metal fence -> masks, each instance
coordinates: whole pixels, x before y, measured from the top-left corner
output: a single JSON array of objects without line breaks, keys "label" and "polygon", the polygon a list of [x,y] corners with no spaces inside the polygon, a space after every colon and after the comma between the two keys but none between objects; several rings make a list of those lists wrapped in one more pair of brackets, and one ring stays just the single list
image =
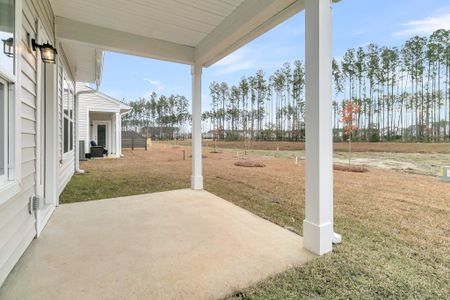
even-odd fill
[{"label": "metal fence", "polygon": [[130,148],[133,150],[136,148],[143,148],[147,151],[147,138],[138,133],[134,131],[122,131],[122,141],[121,139],[122,148]]}]

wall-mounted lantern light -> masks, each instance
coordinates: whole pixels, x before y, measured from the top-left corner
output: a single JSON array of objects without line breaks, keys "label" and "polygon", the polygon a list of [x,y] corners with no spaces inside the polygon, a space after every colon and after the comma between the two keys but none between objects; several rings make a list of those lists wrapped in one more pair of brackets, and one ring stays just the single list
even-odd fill
[{"label": "wall-mounted lantern light", "polygon": [[32,38],[32,43],[33,51],[36,51],[36,48],[39,48],[41,53],[41,58],[44,63],[46,63],[55,64],[56,60],[56,58],[57,50],[50,44],[48,42],[41,45],[37,44],[35,40],[33,39]]},{"label": "wall-mounted lantern light", "polygon": [[4,40],[2,40],[3,44],[3,53],[8,57],[13,57],[14,55],[14,40],[12,37]]}]

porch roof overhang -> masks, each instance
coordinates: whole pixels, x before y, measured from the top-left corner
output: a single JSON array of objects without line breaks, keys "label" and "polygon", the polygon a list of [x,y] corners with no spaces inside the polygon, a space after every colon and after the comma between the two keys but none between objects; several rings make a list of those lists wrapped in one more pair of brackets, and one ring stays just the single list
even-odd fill
[{"label": "porch roof overhang", "polygon": [[[99,0],[95,1],[83,0],[50,0],[55,14],[56,34],[64,48],[72,48],[78,58],[76,70],[81,69],[83,52],[88,49],[98,52],[107,50],[179,63],[208,67],[242,46],[304,9],[304,0],[172,0],[168,1],[148,0]],[[94,73],[90,72],[90,76],[98,81],[100,72]],[[75,74],[77,80],[81,77],[86,81],[86,76]],[[72,44],[78,44],[79,50]],[[95,69],[99,69],[98,64]]]},{"label": "porch roof overhang", "polygon": [[103,67],[103,51],[97,48],[67,40],[61,43],[61,47],[62,46],[69,65],[72,71],[76,81],[81,82],[86,82],[95,83],[98,87],[101,82]]}]

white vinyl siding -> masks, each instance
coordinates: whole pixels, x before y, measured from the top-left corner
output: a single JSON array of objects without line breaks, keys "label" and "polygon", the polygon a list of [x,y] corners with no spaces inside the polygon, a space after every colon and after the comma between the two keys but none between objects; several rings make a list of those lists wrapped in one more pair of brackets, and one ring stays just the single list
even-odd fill
[{"label": "white vinyl siding", "polygon": [[17,73],[19,75],[20,89],[17,96],[19,100],[21,124],[21,149],[16,149],[16,154],[20,156],[21,181],[20,192],[0,205],[0,286],[24,252],[36,234],[35,221],[34,215],[29,213],[29,198],[35,193],[36,165],[36,97],[37,91],[36,52],[31,51],[27,44],[26,36],[28,32],[32,37],[36,35],[36,19],[40,19],[50,37],[54,36],[53,31],[53,14],[48,0],[22,0],[22,14],[20,42],[20,68]]},{"label": "white vinyl siding", "polygon": [[0,186],[6,183],[8,178],[8,173],[7,169],[8,161],[8,127],[9,120],[8,111],[8,83],[4,80],[0,78]]},{"label": "white vinyl siding", "polygon": [[[59,160],[60,165],[58,177],[58,193],[60,194],[70,180],[75,171],[74,137],[74,114],[73,110],[74,98],[74,82],[69,71],[68,65],[64,59],[64,53],[63,49],[60,49],[59,61],[58,90],[58,144],[60,157]],[[70,124],[72,124],[72,129],[71,131]]]},{"label": "white vinyl siding", "polygon": [[[89,114],[95,118],[95,120],[107,121],[111,121],[111,144],[114,145],[116,136],[115,119],[114,113],[130,109],[127,105],[121,103],[117,100],[97,92],[95,93],[80,94],[78,102],[78,118],[79,140],[85,141],[85,150],[87,154],[89,151],[90,139],[90,124],[92,120],[89,120]],[[83,83],[77,83],[77,91],[81,91],[90,90]],[[115,149],[108,149],[111,151],[115,151]],[[117,129],[121,131],[121,128]]]}]

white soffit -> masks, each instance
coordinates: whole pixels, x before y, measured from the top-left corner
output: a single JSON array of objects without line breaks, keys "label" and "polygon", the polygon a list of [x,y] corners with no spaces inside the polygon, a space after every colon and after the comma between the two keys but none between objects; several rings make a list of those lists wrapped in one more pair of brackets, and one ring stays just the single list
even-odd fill
[{"label": "white soffit", "polygon": [[68,41],[64,40],[61,43],[64,53],[69,63],[74,76],[76,81],[85,82],[90,82],[95,83],[99,85],[101,80],[103,61],[103,52],[95,47],[89,46],[72,41]]},{"label": "white soffit", "polygon": [[304,8],[304,0],[144,0],[50,0],[56,17],[56,24],[57,36],[61,39],[76,41],[101,49],[115,51],[181,63],[209,66],[260,35],[277,25]]},{"label": "white soffit", "polygon": [[203,39],[240,5],[245,0],[118,0],[51,0],[55,15],[79,22],[150,38],[168,41],[177,44],[194,47]]}]

